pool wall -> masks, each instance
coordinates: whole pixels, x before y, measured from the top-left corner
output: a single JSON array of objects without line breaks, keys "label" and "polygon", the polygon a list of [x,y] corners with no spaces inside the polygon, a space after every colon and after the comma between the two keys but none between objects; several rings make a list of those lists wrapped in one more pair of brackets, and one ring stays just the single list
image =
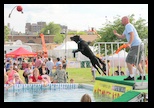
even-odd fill
[{"label": "pool wall", "polygon": [[83,84],[79,84],[79,88],[83,88],[86,89],[94,91],[93,90],[94,86],[89,84],[81,83]]},{"label": "pool wall", "polygon": [[[89,84],[81,83],[82,84],[76,83],[51,83],[53,84],[49,84],[45,87],[41,84],[17,84],[13,85],[11,88],[7,89],[10,90],[25,89],[25,90],[32,89],[36,89],[34,88],[41,89],[70,89],[83,88],[88,89],[93,91],[93,87],[95,86]],[[4,84],[5,87],[10,86],[8,84]]]},{"label": "pool wall", "polygon": [[[75,89],[79,87],[79,84],[77,83],[55,83],[53,84],[49,84],[45,87],[41,84],[16,84],[14,85],[10,88],[7,90],[17,90],[22,89],[22,90],[37,89],[41,89],[39,90],[44,89]],[[8,84],[4,84],[4,86],[10,86]]]}]

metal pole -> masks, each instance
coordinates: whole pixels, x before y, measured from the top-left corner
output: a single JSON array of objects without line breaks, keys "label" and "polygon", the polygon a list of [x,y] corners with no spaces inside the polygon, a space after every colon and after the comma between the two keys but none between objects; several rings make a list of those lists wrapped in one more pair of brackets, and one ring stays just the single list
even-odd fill
[{"label": "metal pole", "polygon": [[68,57],[67,52],[67,43],[66,45],[67,39],[67,27],[66,25],[65,32],[65,55],[67,60],[67,55]]},{"label": "metal pole", "polygon": [[[16,7],[17,7],[19,6],[15,6],[11,11],[8,17],[10,18],[13,11]],[[23,11],[20,12],[23,14]]]},{"label": "metal pole", "polygon": [[[13,10],[17,7],[19,6],[15,6],[11,11],[8,17],[10,18],[13,11]],[[12,37],[12,43],[13,41],[13,33],[11,31]],[[20,12],[23,14],[23,11]]]},{"label": "metal pole", "polygon": [[67,49],[66,44],[66,29],[65,32],[65,57],[66,55],[66,47]]},{"label": "metal pole", "polygon": [[8,17],[10,18],[12,13],[15,8],[16,7],[18,6],[15,6],[11,11]]},{"label": "metal pole", "polygon": [[12,43],[13,41],[13,27],[11,31],[12,39]]}]

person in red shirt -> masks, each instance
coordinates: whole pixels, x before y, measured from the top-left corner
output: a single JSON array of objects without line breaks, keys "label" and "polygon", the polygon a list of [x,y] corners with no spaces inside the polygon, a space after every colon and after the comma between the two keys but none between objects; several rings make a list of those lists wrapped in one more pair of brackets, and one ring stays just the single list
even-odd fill
[{"label": "person in red shirt", "polygon": [[46,80],[41,77],[43,76],[40,76],[38,68],[36,68],[34,69],[32,74],[34,75],[30,76],[29,75],[29,80],[28,84],[43,84],[44,86],[48,86],[46,85],[48,84]]},{"label": "person in red shirt", "polygon": [[8,81],[13,81],[14,74],[17,72],[14,70],[13,69],[13,65],[11,65],[9,71],[6,72],[6,75],[8,75]]},{"label": "person in red shirt", "polygon": [[13,83],[8,80],[8,75],[6,74],[4,74],[4,84],[7,84],[9,85],[7,86],[4,85],[4,89],[7,90],[13,86]]}]

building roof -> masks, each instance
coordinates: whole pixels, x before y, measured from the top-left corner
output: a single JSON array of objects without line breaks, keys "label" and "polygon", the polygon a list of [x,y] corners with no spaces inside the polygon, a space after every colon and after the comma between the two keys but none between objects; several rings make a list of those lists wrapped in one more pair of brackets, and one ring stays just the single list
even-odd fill
[{"label": "building roof", "polygon": [[[98,37],[97,35],[80,35],[80,37],[84,40],[88,42],[88,41],[92,42],[96,40]],[[70,41],[70,37],[73,37],[75,35],[68,35],[67,38],[68,41]]]}]

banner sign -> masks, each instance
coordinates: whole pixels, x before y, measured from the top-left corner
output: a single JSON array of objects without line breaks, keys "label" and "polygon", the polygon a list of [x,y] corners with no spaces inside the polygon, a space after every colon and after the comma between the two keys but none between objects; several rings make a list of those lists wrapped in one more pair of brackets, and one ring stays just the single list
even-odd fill
[{"label": "banner sign", "polygon": [[99,95],[103,95],[108,96],[113,99],[115,99],[120,96],[124,93],[128,91],[133,90],[133,88],[134,87],[125,85],[113,83],[102,81],[96,80],[95,83],[93,91],[94,93],[98,93]]}]

